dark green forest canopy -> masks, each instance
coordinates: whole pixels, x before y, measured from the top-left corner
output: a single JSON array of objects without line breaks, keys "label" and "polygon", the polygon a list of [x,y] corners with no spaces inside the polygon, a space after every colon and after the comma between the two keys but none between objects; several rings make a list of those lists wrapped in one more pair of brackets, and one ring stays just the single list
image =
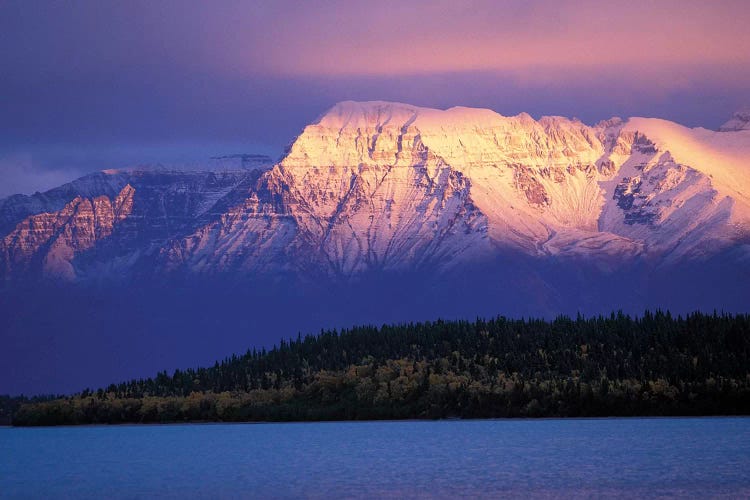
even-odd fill
[{"label": "dark green forest canopy", "polygon": [[490,320],[425,322],[377,327],[365,326],[284,341],[269,351],[255,350],[217,362],[213,367],[159,373],[153,378],[126,382],[49,401],[27,402],[14,412],[13,423],[19,425],[142,422],[299,420],[466,417],[497,417],[750,414],[750,315],[696,314],[676,318],[667,312],[646,313],[638,319],[621,314],[588,318],[559,317],[553,320],[495,318]]}]

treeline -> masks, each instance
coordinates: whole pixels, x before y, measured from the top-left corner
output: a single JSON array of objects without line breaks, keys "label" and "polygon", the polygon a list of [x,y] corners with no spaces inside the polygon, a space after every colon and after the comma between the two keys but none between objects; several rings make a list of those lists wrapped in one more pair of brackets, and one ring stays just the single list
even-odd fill
[{"label": "treeline", "polygon": [[41,425],[140,422],[225,421],[260,421],[474,417],[546,417],[750,414],[750,315],[696,314],[675,318],[667,312],[646,313],[639,319],[616,313],[608,317],[578,318],[559,317],[552,321],[497,318],[491,320],[427,322],[378,327],[365,326],[284,341],[270,351],[251,351],[206,368],[162,372],[153,378],[126,382],[64,398],[22,404],[13,417],[13,425]]},{"label": "treeline", "polygon": [[33,403],[53,400],[61,398],[60,397],[51,395],[30,397],[18,396],[0,395],[0,426],[6,426],[11,425],[13,416],[23,404]]}]

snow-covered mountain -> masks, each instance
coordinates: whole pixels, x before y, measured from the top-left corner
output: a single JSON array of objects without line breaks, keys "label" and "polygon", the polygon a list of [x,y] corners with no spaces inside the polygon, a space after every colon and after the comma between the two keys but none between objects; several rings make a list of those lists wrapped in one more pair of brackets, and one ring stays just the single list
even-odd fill
[{"label": "snow-covered mountain", "polygon": [[268,170],[205,172],[131,170],[99,172],[43,194],[10,197],[0,201],[0,267],[6,282],[46,276],[76,281],[178,273],[234,276],[288,272],[301,277],[331,277],[345,281],[367,271],[427,269],[438,272],[494,259],[498,253],[513,251],[532,257],[585,258],[612,267],[636,260],[655,266],[709,258],[729,249],[738,249],[745,263],[750,241],[750,129],[725,126],[722,132],[687,128],[668,121],[642,118],[613,119],[591,126],[561,117],[503,116],[485,109],[453,108],[444,111],[386,102],[341,102],[301,132],[280,162]]},{"label": "snow-covered mountain", "polygon": [[0,260],[6,282],[26,282],[48,278],[67,281],[103,281],[128,279],[172,238],[180,238],[205,224],[223,202],[230,203],[232,192],[258,176],[260,171],[191,172],[147,169],[124,171],[107,170],[87,176],[48,192],[29,196],[16,195],[0,201],[0,228],[5,232],[0,244]]},{"label": "snow-covered mountain", "polygon": [[725,132],[730,132],[744,130],[750,130],[750,108],[746,108],[735,113],[734,114],[731,119],[722,125],[719,130]]},{"label": "snow-covered mountain", "polygon": [[719,131],[687,128],[664,120],[641,118],[613,119],[591,126],[561,117],[502,116],[489,110],[457,108],[442,111],[389,102],[342,102],[304,129],[277,164],[249,155],[211,160],[205,169],[140,168],[98,172],[44,193],[0,199],[0,392],[74,390],[87,385],[149,374],[161,369],[207,363],[227,354],[325,327],[479,315],[544,316],[667,308],[675,313],[696,310],[750,311],[750,131],[734,125]]}]

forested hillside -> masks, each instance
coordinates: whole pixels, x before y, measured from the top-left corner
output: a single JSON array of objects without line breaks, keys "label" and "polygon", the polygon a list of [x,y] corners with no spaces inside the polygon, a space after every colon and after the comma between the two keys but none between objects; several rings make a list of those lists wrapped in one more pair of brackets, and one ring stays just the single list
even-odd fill
[{"label": "forested hillside", "polygon": [[269,351],[251,351],[206,368],[162,372],[153,378],[126,382],[64,398],[26,403],[14,413],[14,425],[39,425],[138,422],[223,421],[272,421],[291,420],[480,417],[563,417],[625,415],[705,415],[750,413],[750,315],[694,314],[684,317],[648,312],[638,319],[617,313],[607,317],[583,318],[560,317],[552,321],[498,318],[472,321],[440,321],[379,327],[366,326],[288,340]]}]

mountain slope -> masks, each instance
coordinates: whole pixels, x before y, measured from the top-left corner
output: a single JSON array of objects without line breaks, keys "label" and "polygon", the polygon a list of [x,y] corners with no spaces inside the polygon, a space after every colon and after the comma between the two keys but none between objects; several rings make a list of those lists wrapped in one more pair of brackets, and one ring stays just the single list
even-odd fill
[{"label": "mountain slope", "polygon": [[43,257],[41,261],[42,270],[46,275],[74,279],[76,275],[71,262],[77,253],[91,249],[99,242],[111,236],[116,226],[132,213],[134,189],[128,183],[114,199],[104,196],[89,199],[78,196],[60,210],[52,213],[44,213],[28,217],[3,239],[2,246],[5,252],[4,259],[9,272],[18,272],[18,268],[28,271],[35,257]]},{"label": "mountain slope", "polygon": [[240,198],[233,192],[258,176],[260,171],[185,172],[156,169],[136,169],[95,173],[50,191],[29,196],[16,195],[0,201],[0,222],[7,232],[0,242],[0,258],[6,282],[27,282],[31,279],[55,278],[70,281],[116,281],[143,272],[152,273],[150,256],[174,238],[181,238],[222,213],[226,206],[235,204]]},{"label": "mountain slope", "polygon": [[[609,120],[592,127],[561,117],[544,117],[537,121],[525,114],[507,118],[489,110],[456,108],[443,111],[387,102],[342,102],[301,132],[280,162],[269,170],[231,173],[115,172],[96,174],[43,195],[9,198],[0,202],[0,219],[6,232],[2,245],[5,278],[33,271],[33,261],[45,273],[79,281],[92,272],[112,267],[119,275],[181,273],[205,275],[290,273],[302,277],[327,277],[345,281],[367,271],[428,269],[439,273],[464,264],[491,261],[504,252],[518,252],[532,257],[587,258],[609,266],[638,259],[657,265],[707,258],[732,248],[746,248],[750,235],[750,131],[711,132],[654,119]],[[25,228],[40,224],[40,211],[55,219],[74,200],[114,199],[126,183],[134,188],[133,207],[121,229],[112,228],[104,238],[84,244],[67,244],[67,269],[63,273],[48,265],[51,249],[34,241],[41,236]],[[90,252],[94,246],[120,247],[118,251]],[[17,260],[18,248],[23,248],[25,257]],[[49,242],[51,233],[40,237]]]}]

